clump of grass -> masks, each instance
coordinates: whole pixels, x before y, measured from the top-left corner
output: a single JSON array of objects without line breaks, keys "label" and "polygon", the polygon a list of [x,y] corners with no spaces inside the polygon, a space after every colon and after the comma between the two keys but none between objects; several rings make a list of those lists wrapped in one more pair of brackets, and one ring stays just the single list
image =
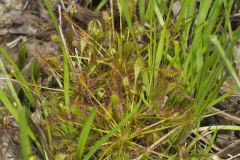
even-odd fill
[{"label": "clump of grass", "polygon": [[[53,83],[58,85],[58,89],[47,86],[43,90],[35,82],[38,70],[35,63],[33,67],[33,79],[34,89],[40,101],[46,123],[44,125],[47,132],[47,143],[40,143],[39,148],[46,159],[53,155],[57,158],[61,157],[83,159],[177,159],[181,158],[186,159],[202,155],[207,156],[215,136],[205,149],[203,153],[197,149],[197,139],[192,141],[187,138],[191,132],[201,132],[200,124],[203,114],[212,106],[225,98],[228,94],[218,97],[219,90],[228,75],[224,70],[225,62],[233,78],[239,83],[231,64],[234,52],[233,47],[239,38],[239,30],[232,31],[230,26],[229,15],[233,4],[226,1],[201,1],[199,8],[195,0],[187,0],[182,2],[182,9],[178,18],[172,16],[171,9],[174,1],[169,2],[161,1],[146,1],[141,0],[135,3],[128,3],[124,0],[119,1],[118,8],[114,8],[113,1],[110,1],[111,13],[104,12],[102,19],[105,21],[93,20],[88,24],[87,30],[83,30],[77,23],[72,20],[68,14],[64,14],[64,18],[71,27],[75,27],[74,34],[64,35],[61,26],[59,26],[49,1],[44,0],[57,31],[57,35],[53,36],[55,41],[61,45],[63,61],[56,61],[56,57],[49,58],[39,57],[38,62],[42,68],[49,76],[54,73]],[[12,75],[24,85],[22,89],[28,99],[28,105],[36,109],[32,92],[25,87],[32,88],[31,84],[25,80],[6,52],[2,49],[1,51],[13,66],[16,73]],[[15,109],[10,102],[11,98],[6,97],[5,92],[1,90],[1,99],[6,107],[19,123],[19,115],[24,111]],[[21,137],[24,142],[28,143],[27,135],[31,136],[35,143],[39,144],[30,130],[28,133],[22,132]],[[20,106],[21,104],[10,81],[8,85],[15,102]],[[115,21],[113,9],[118,9],[120,27],[116,29],[114,25]],[[220,42],[215,37],[211,39],[216,48],[211,45],[210,38],[212,34],[218,34]],[[27,149],[22,156],[27,157],[32,153]],[[24,129],[27,125],[25,119],[21,117],[24,121],[20,123]],[[96,9],[98,10],[107,2],[103,0]],[[223,7],[228,9],[221,15]],[[223,50],[232,55],[227,57]],[[139,13],[136,13],[136,6],[139,6]],[[190,145],[186,149],[182,149],[186,144]],[[228,36],[227,32],[234,33]],[[5,67],[1,66],[2,71]],[[197,12],[198,16],[194,16]]]}]

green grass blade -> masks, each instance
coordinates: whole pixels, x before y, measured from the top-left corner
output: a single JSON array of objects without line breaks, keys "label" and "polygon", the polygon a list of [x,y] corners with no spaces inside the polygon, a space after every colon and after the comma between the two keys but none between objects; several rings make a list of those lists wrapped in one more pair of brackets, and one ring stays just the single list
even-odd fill
[{"label": "green grass blade", "polygon": [[212,102],[208,104],[206,108],[209,108],[223,101],[232,94],[234,90],[231,91],[226,93],[216,99],[211,101]]},{"label": "green grass blade", "polygon": [[82,157],[84,150],[87,139],[91,128],[91,126],[93,122],[95,116],[97,112],[97,110],[94,106],[91,112],[87,118],[85,124],[83,126],[78,142],[77,147],[76,154],[76,158],[80,160]]},{"label": "green grass blade", "polygon": [[142,22],[145,21],[145,0],[139,0],[138,3],[139,11],[139,15]]},{"label": "green grass blade", "polygon": [[181,64],[180,50],[179,43],[178,41],[174,41],[174,56],[173,61],[174,65],[173,63],[174,67],[175,67],[180,70],[181,70],[182,67]]},{"label": "green grass blade", "polygon": [[59,27],[57,19],[54,14],[51,4],[49,1],[50,0],[44,0],[44,2],[46,6],[51,18],[54,25],[58,33],[61,38],[61,49],[63,53],[64,72],[64,93],[65,103],[66,109],[69,114],[70,110],[70,92],[69,94],[70,86],[69,70],[68,57],[68,53],[65,43],[66,45],[65,39],[64,41],[63,35]]},{"label": "green grass blade", "polygon": [[58,21],[55,15],[50,2],[49,0],[44,0],[44,3],[47,8],[49,14],[56,29],[58,33],[59,35],[60,33],[59,26],[58,25]]},{"label": "green grass blade", "polygon": [[32,154],[31,149],[30,143],[28,135],[28,128],[29,128],[26,117],[26,113],[25,108],[22,108],[20,111],[19,123],[20,125],[20,130],[19,134],[21,146],[21,150],[22,154],[24,160],[28,160],[31,155]]},{"label": "green grass blade", "polygon": [[[17,93],[16,93],[12,83],[11,82],[7,72],[6,71],[6,70],[3,63],[1,59],[0,60],[0,69],[7,79],[6,82],[11,94],[12,94],[13,97],[15,101],[20,108],[22,107],[20,101],[19,101]],[[1,51],[1,47],[0,49]]]},{"label": "green grass blade", "polygon": [[[233,93],[233,90],[228,93],[225,94],[219,97],[218,98],[219,92],[219,91],[227,77],[225,74],[224,76],[217,80],[218,79],[213,80],[213,82],[211,82],[211,85],[215,85],[210,91],[206,96],[206,100],[202,100],[201,109],[203,111],[209,108],[218,103],[222,101],[228,96],[229,96],[232,91]],[[217,81],[217,83],[215,84],[214,83]]]},{"label": "green grass blade", "polygon": [[7,97],[5,92],[1,89],[0,90],[0,99],[4,105],[8,110],[10,113],[14,118],[18,123],[19,121],[19,114],[18,110],[14,107]]},{"label": "green grass blade", "polygon": [[218,50],[220,52],[218,52],[222,58],[231,76],[232,76],[238,87],[239,89],[240,87],[240,82],[236,73],[232,65],[230,60],[228,58],[226,53],[220,43],[216,35],[212,37],[211,37],[210,41],[211,39],[211,41]]},{"label": "green grass blade", "polygon": [[[22,117],[21,113],[19,113],[17,109],[15,108],[17,107],[14,107],[7,97],[5,92],[1,89],[0,90],[0,99],[4,105],[8,110],[12,116],[13,116],[17,123],[20,123],[21,119],[21,115]],[[41,153],[43,153],[42,150],[42,148],[39,142],[35,136],[34,135],[30,128],[28,127],[27,129],[27,133],[31,138],[35,144],[36,144],[39,149]]]},{"label": "green grass blade", "polygon": [[96,11],[99,11],[107,2],[107,0],[102,0],[98,5],[96,8]]},{"label": "green grass blade", "polygon": [[156,2],[155,0],[154,2],[154,10],[157,16],[157,18],[161,26],[163,27],[165,23],[163,19],[163,17],[160,11]]},{"label": "green grass blade", "polygon": [[[12,59],[6,51],[5,49],[1,48],[0,47],[0,52],[4,55],[8,62],[12,65],[13,69],[13,73],[12,73],[15,78],[23,84],[25,85],[25,86],[21,86],[21,87],[29,101],[32,107],[35,107],[35,102],[34,97],[30,90],[25,87],[26,86],[28,87],[29,87],[29,83],[26,81],[21,72],[18,68],[16,64],[14,63]],[[16,97],[18,96],[14,94],[15,98]]]},{"label": "green grass blade", "polygon": [[[1,59],[0,60],[0,69],[4,74],[7,78],[6,82],[11,94],[11,95],[17,104],[16,108],[10,101],[5,92],[1,89],[0,90],[0,99],[4,105],[8,110],[12,116],[13,116],[17,123],[20,123],[20,116],[21,116],[18,110],[23,108],[16,92],[15,91],[12,83],[8,77],[8,75],[5,69]],[[27,131],[27,132],[29,136],[30,136],[33,141],[37,146],[41,153],[43,153],[43,150],[38,140],[33,133],[29,127]],[[0,49],[2,49],[1,47]]]},{"label": "green grass blade", "polygon": [[202,33],[204,22],[206,19],[207,15],[209,11],[212,0],[207,0],[209,1],[201,1],[200,9],[197,21],[196,29],[194,38],[193,43],[193,48],[192,52],[193,54],[196,53],[196,62],[195,60],[197,67],[197,71],[201,71],[200,70],[203,65],[203,54],[202,50],[203,46],[202,37]]},{"label": "green grass blade", "polygon": [[205,155],[207,155],[211,149],[213,144],[214,144],[215,138],[216,140],[218,130],[216,129],[214,132],[214,133],[209,143],[205,149],[204,152]]},{"label": "green grass blade", "polygon": [[154,58],[154,70],[153,68],[154,74],[154,85],[155,87],[156,83],[158,75],[158,69],[160,65],[164,52],[165,39],[167,38],[165,38],[167,35],[167,30],[165,25],[163,29],[161,32],[160,41],[159,39],[157,50],[155,55],[157,55]]},{"label": "green grass blade", "polygon": [[26,47],[23,45],[21,46],[20,47],[18,53],[18,67],[21,71],[24,67],[24,63],[26,59],[27,53]]},{"label": "green grass blade", "polygon": [[224,19],[225,24],[225,28],[229,29],[228,30],[229,35],[232,40],[233,35],[231,21],[230,17],[231,17],[232,6],[233,8],[235,3],[234,0],[223,0],[224,4],[225,20]]},{"label": "green grass blade", "polygon": [[31,79],[33,83],[34,81],[34,84],[37,80],[38,76],[40,72],[40,68],[36,61],[33,61],[32,65],[31,74]]},{"label": "green grass blade", "polygon": [[119,0],[121,7],[123,13],[125,17],[130,31],[133,36],[134,38],[135,36],[133,30],[133,25],[131,19],[130,13],[129,13],[127,5],[125,0]]},{"label": "green grass blade", "polygon": [[213,131],[218,130],[229,130],[236,131],[240,131],[240,126],[232,125],[218,125],[214,126],[210,126],[200,127],[198,131],[200,131],[198,132],[209,130],[207,131],[215,130]]},{"label": "green grass blade", "polygon": [[114,126],[110,132],[98,141],[95,144],[84,158],[84,160],[89,160],[92,156],[99,148],[102,144],[106,142],[110,137],[112,137],[113,134],[117,132],[120,128],[124,126],[127,121],[137,112],[140,106],[140,102],[133,108],[134,109],[123,118],[125,119],[122,119],[115,127]]},{"label": "green grass blade", "polygon": [[212,32],[216,27],[219,20],[219,15],[221,11],[223,2],[221,1],[215,1],[211,8],[209,15],[207,19],[207,27],[204,27],[203,40],[206,41],[207,41]]}]

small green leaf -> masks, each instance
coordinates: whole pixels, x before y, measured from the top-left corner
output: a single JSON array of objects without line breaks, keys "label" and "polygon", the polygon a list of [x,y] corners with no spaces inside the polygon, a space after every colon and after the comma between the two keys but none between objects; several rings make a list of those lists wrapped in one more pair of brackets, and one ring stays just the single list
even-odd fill
[{"label": "small green leaf", "polygon": [[218,52],[222,58],[231,76],[232,76],[236,83],[239,88],[240,88],[240,82],[238,77],[232,65],[230,60],[228,58],[226,53],[220,43],[217,37],[218,36],[213,36],[212,38],[211,36],[211,41],[215,46],[218,50]]},{"label": "small green leaf", "polygon": [[27,50],[25,46],[23,45],[21,45],[19,49],[18,56],[18,66],[19,70],[22,70],[24,68],[24,64],[27,56]]},{"label": "small green leaf", "polygon": [[24,108],[23,107],[20,111],[19,123],[20,125],[20,131],[19,133],[20,135],[21,149],[23,157],[24,160],[28,160],[30,157],[32,153],[31,150],[30,141],[28,136],[28,132],[29,128],[26,117],[26,109]]},{"label": "small green leaf", "polygon": [[118,95],[117,94],[113,94],[111,97],[111,101],[113,106],[114,106],[118,105],[120,100],[119,99]]},{"label": "small green leaf", "polygon": [[94,106],[90,114],[87,118],[85,123],[82,129],[78,142],[76,152],[76,158],[79,160],[82,158],[85,147],[86,142],[91,128],[91,126],[93,122],[95,116],[97,112],[97,110]]}]

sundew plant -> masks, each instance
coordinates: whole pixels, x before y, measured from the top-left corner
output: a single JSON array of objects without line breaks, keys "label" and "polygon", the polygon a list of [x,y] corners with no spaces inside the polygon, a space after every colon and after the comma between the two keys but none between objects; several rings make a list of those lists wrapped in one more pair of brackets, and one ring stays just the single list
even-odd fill
[{"label": "sundew plant", "polygon": [[[12,66],[13,70],[8,74],[1,59],[0,68],[6,79],[6,88],[0,90],[0,100],[19,125],[20,130],[19,135],[21,145],[22,159],[37,158],[38,155],[40,159],[109,159],[124,160],[131,159],[135,160],[146,159],[203,159],[210,158],[213,153],[211,147],[219,129],[226,127],[230,130],[240,130],[240,126],[221,126],[201,127],[201,121],[211,107],[222,101],[240,86],[240,83],[234,69],[236,62],[235,46],[240,38],[240,28],[233,30],[231,26],[230,16],[235,0],[181,0],[181,10],[177,15],[173,15],[172,8],[175,0],[117,0],[103,0],[94,8],[99,16],[90,19],[86,26],[82,27],[74,18],[78,11],[77,4],[64,2],[65,6],[71,6],[70,10],[61,12],[61,20],[65,25],[60,24],[58,10],[51,5],[56,2],[48,0],[43,0],[55,28],[55,33],[51,35],[52,41],[58,44],[62,54],[46,57],[38,55],[32,65],[32,75],[30,79],[26,79],[21,72],[24,65],[25,49],[19,49],[19,65],[16,65],[3,47],[0,51]],[[213,131],[212,140],[204,147],[198,147],[199,135],[204,131],[209,129]],[[219,95],[220,88],[229,76],[236,82],[236,87],[229,88],[225,94]],[[19,83],[24,97],[20,98],[14,87],[13,78]],[[41,72],[46,76],[41,79],[48,79],[52,77],[49,83],[42,83],[37,80]],[[38,150],[36,154],[31,143]]]}]

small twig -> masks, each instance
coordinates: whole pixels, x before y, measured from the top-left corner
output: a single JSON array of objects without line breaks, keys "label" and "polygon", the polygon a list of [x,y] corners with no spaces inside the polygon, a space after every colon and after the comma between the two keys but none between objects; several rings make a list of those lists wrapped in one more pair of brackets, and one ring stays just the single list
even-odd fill
[{"label": "small twig", "polygon": [[230,157],[230,158],[226,160],[232,160],[238,157],[240,157],[240,153],[234,156],[229,155]]},{"label": "small twig", "polygon": [[[239,149],[240,143],[240,141],[238,141],[226,147],[217,153],[216,155],[221,158],[222,157],[228,155],[233,155],[235,158],[235,156],[239,156],[240,148]],[[235,155],[236,154],[238,155]]]},{"label": "small twig", "polygon": [[[176,131],[181,128],[180,126],[176,128],[175,128],[169,132],[157,141],[145,150],[148,152],[149,152],[149,151],[154,149],[157,145],[168,137]],[[141,155],[134,159],[135,160],[140,160],[142,158],[143,154],[141,154]]]},{"label": "small twig", "polygon": [[[209,144],[209,140],[200,134],[199,137],[199,139],[203,141],[205,144]],[[217,146],[215,144],[211,144],[211,148],[217,151],[221,151],[221,149]]]},{"label": "small twig", "polygon": [[217,115],[225,119],[237,124],[240,124],[240,118],[236,116],[230,114],[220,110],[214,107],[212,107],[211,109],[210,107],[210,112],[216,113],[214,112],[219,112]]},{"label": "small twig", "polygon": [[148,146],[147,150],[151,150],[155,148],[158,144],[168,137],[173,133],[180,128],[182,128],[180,126],[176,128],[175,128],[169,132],[157,141],[149,147]]},{"label": "small twig", "polygon": [[6,45],[7,47],[12,48],[16,46],[21,40],[24,42],[28,41],[27,40],[25,36],[20,36],[18,37],[14,40],[10,42],[9,41]]},{"label": "small twig", "polygon": [[235,13],[237,14],[234,14],[230,16],[231,18],[236,17],[240,17],[240,13]]},{"label": "small twig", "polygon": [[67,8],[65,6],[63,0],[60,0],[61,5],[64,10]]}]

